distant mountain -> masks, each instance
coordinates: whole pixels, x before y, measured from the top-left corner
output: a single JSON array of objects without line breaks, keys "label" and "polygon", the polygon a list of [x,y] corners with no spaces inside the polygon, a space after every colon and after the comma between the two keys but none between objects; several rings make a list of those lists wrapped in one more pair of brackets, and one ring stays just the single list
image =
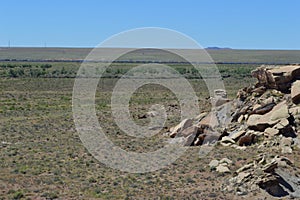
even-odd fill
[{"label": "distant mountain", "polygon": [[232,48],[224,47],[226,48],[216,47],[208,47],[204,49],[211,50],[229,50]]}]

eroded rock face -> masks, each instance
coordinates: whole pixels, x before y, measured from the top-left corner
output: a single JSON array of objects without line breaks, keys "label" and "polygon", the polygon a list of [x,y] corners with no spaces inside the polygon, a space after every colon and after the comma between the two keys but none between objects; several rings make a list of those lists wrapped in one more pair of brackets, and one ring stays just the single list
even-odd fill
[{"label": "eroded rock face", "polygon": [[263,86],[267,88],[271,88],[286,92],[290,88],[293,81],[294,80],[296,80],[300,78],[300,66],[298,65],[291,65],[287,66],[283,66],[279,67],[273,66],[274,67],[268,66],[263,66],[257,69],[252,72],[252,76],[258,79],[258,84],[259,86]]}]

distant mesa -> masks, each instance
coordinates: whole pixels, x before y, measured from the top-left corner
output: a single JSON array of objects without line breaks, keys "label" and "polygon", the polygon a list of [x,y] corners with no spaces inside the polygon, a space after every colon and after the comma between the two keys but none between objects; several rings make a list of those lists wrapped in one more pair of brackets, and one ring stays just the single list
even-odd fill
[{"label": "distant mesa", "polygon": [[208,47],[204,49],[211,50],[231,50],[231,48],[225,47],[226,48],[218,47]]}]

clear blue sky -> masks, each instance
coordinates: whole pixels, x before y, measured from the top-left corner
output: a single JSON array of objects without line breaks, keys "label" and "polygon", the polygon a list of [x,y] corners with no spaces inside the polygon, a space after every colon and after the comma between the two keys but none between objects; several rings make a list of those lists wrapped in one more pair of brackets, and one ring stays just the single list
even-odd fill
[{"label": "clear blue sky", "polygon": [[160,27],[173,29],[191,36],[204,47],[213,46],[249,49],[300,49],[300,1],[296,0],[183,0],[118,0],[83,0],[79,1],[63,0],[51,0],[47,1],[41,0],[3,0],[1,4],[0,17],[1,21],[0,38],[0,46],[7,46],[10,39],[11,46],[42,46],[46,43],[48,47],[52,46],[85,47],[93,47],[112,35],[130,29],[141,27]]}]

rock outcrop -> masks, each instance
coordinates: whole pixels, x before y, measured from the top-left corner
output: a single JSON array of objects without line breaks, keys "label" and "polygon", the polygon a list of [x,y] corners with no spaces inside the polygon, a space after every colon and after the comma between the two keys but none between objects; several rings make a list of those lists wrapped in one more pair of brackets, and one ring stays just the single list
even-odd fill
[{"label": "rock outcrop", "polygon": [[219,160],[212,160],[209,164],[211,170],[214,170],[220,173],[230,173],[229,165],[233,164],[231,160],[227,158],[224,158],[218,161]]},{"label": "rock outcrop", "polygon": [[298,101],[300,101],[300,93],[299,89],[300,79],[300,65],[291,65],[289,66],[263,66],[252,72],[252,75],[258,79],[257,85],[242,89],[238,93],[236,99],[231,100],[227,99],[226,91],[222,90],[215,90],[215,95],[212,99],[212,110],[208,113],[202,113],[193,119],[188,119],[184,120],[178,125],[170,129],[169,137],[180,137],[189,138],[190,145],[200,145],[210,143],[214,143],[218,141],[225,146],[247,146],[255,143],[260,138],[268,139],[280,135],[286,137],[296,138],[297,134],[300,130],[299,118],[300,114],[300,107],[297,106]]},{"label": "rock outcrop", "polygon": [[[246,165],[242,167],[234,172],[234,176],[227,181],[224,185],[224,191],[229,192],[235,192],[239,195],[244,195],[250,192],[255,192],[262,189],[274,197],[283,197],[289,195],[294,198],[300,198],[299,188],[300,189],[299,179],[296,174],[293,173],[292,167],[293,163],[286,157],[281,156],[277,156],[271,160],[267,155],[258,155],[253,162]],[[240,193],[239,191],[245,191],[244,193]]]},{"label": "rock outcrop", "polygon": [[[248,146],[257,145],[257,149],[269,146],[276,146],[280,149],[282,154],[291,154],[296,145],[299,145],[298,136],[300,132],[300,91],[300,65],[290,65],[288,66],[263,66],[253,71],[252,74],[258,81],[255,85],[239,90],[236,99],[230,100],[227,97],[226,91],[220,90],[215,90],[215,95],[212,99],[212,110],[208,113],[202,113],[193,119],[188,119],[171,129],[169,135],[175,139],[184,138],[184,145],[201,145],[206,144],[210,145],[217,144],[243,150]],[[300,192],[295,191],[300,189],[300,181],[297,182],[295,176],[282,171],[281,174],[275,170],[282,170],[282,166],[288,167],[292,168],[292,162],[285,157],[279,156],[267,159],[265,154],[256,159],[235,172],[235,176],[227,184],[226,191],[236,190],[239,195],[247,194],[247,191],[253,191],[257,189],[263,189],[273,196],[280,197],[288,195],[295,197],[300,197]],[[211,169],[222,173],[226,173],[230,172],[229,164],[214,159],[209,165]]]},{"label": "rock outcrop", "polygon": [[267,88],[276,89],[280,91],[288,91],[288,90],[291,86],[294,80],[300,79],[300,66],[298,65],[291,65],[287,66],[263,66],[252,72],[252,75],[258,79],[258,83],[257,86],[263,86]]}]

